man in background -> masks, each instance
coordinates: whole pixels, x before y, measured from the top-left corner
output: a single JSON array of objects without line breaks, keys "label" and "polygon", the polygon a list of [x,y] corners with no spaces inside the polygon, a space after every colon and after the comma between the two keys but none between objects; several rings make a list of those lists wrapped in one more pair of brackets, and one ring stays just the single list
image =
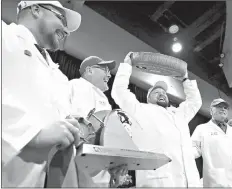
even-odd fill
[{"label": "man in background", "polygon": [[[114,60],[106,61],[96,56],[90,56],[85,59],[81,63],[79,71],[82,78],[70,80],[71,94],[71,115],[77,115],[81,117],[86,118],[91,110],[95,109],[95,112],[106,110],[112,110],[111,106],[109,103],[108,99],[104,93],[106,91],[109,89],[108,82],[111,76],[110,71],[114,69],[116,64]],[[114,175],[124,175],[127,171],[123,165],[122,167],[116,168],[112,170],[106,171],[102,171],[98,174],[92,178],[88,174],[84,173],[86,175],[82,177],[83,181],[81,182],[87,183],[81,187],[95,187],[93,186],[102,187],[109,187],[109,181],[116,179],[116,185],[112,185],[110,182],[110,187],[116,187],[119,178],[114,178],[110,179],[111,176],[114,177]]]},{"label": "man in background", "polygon": [[83,60],[80,66],[80,70],[79,70],[81,77],[78,79],[74,79],[70,80],[71,91],[71,95],[72,113],[75,115],[79,115],[85,118],[88,114],[93,108],[97,109],[94,111],[109,110],[113,109],[109,103],[108,99],[104,93],[106,91],[109,89],[108,82],[111,76],[110,72],[115,66],[115,61],[111,60],[112,61],[105,61],[98,57],[94,56],[90,56]]},{"label": "man in background", "polygon": [[132,67],[133,63],[130,57],[132,53],[129,53],[125,58],[124,62],[120,64],[119,68],[116,74],[112,90],[112,97],[122,110],[128,112],[138,122],[142,129],[141,136],[136,140],[132,133],[133,140],[140,150],[155,152],[160,153],[165,153],[172,161],[156,170],[144,171],[136,171],[136,187],[193,187],[200,186],[200,180],[199,175],[191,148],[191,141],[188,124],[198,111],[200,109],[202,102],[200,93],[198,89],[196,81],[190,81],[188,78],[187,69],[184,78],[177,78],[182,80],[185,94],[186,94],[186,100],[180,104],[178,108],[169,107],[169,100],[167,94],[168,87],[166,83],[162,81],[157,82],[154,86],[149,89],[147,97],[147,103],[141,103],[137,100],[135,95],[128,90],[129,81],[132,71]]},{"label": "man in background", "polygon": [[228,114],[229,106],[228,102],[220,98],[212,101],[210,108],[211,118],[209,122],[197,126],[192,135],[193,148],[194,152],[195,158],[202,156],[203,160],[203,187],[232,187],[232,160],[231,162],[232,154],[232,129],[227,123]]}]

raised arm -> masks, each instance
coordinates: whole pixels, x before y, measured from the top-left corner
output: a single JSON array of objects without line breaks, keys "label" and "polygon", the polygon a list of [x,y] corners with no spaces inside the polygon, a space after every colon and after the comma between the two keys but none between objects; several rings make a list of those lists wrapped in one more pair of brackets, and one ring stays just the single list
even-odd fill
[{"label": "raised arm", "polygon": [[140,102],[137,100],[135,95],[128,89],[129,81],[132,71],[132,67],[130,57],[130,52],[126,57],[124,61],[124,63],[121,63],[116,74],[112,89],[111,95],[115,102],[119,105],[121,109],[127,112],[132,115],[134,115],[136,111],[136,109],[140,106]]},{"label": "raised arm", "polygon": [[202,104],[202,101],[199,89],[198,88],[196,80],[189,81],[191,80],[187,79],[183,82],[184,92],[186,96],[186,100],[180,104],[181,105],[177,109],[184,113],[184,117],[188,123],[189,122],[190,122],[192,118],[196,115],[200,108]]}]

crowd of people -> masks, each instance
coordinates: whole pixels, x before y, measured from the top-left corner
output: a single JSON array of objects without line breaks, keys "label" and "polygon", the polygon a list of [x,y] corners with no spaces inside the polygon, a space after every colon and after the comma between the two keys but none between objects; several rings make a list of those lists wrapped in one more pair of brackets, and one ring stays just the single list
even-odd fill
[{"label": "crowd of people", "polygon": [[[21,1],[17,8],[17,24],[13,23],[8,25],[2,21],[2,139],[2,187],[115,187],[119,186],[119,177],[128,173],[126,165],[117,166],[107,170],[102,170],[93,175],[79,168],[75,161],[76,148],[81,140],[78,127],[79,123],[72,115],[86,117],[90,111],[113,110],[104,92],[108,90],[108,82],[111,75],[110,71],[114,69],[116,65],[115,60],[104,60],[95,56],[90,56],[83,60],[80,66],[80,72],[81,78],[70,80],[60,71],[58,66],[52,60],[46,50],[56,51],[61,48],[62,44],[71,32],[77,31],[81,23],[81,16],[78,12],[65,8],[57,1]],[[136,187],[198,187],[202,186],[195,159],[202,156],[203,160],[203,187],[232,187],[232,133],[231,120],[228,120],[229,103],[220,98],[213,100],[210,106],[211,118],[209,122],[197,126],[191,137],[189,130],[189,123],[201,108],[202,102],[201,96],[196,80],[189,80],[187,70],[184,76],[175,78],[182,82],[186,99],[177,108],[171,107],[167,93],[168,85],[163,81],[159,81],[148,90],[147,103],[142,103],[137,100],[135,95],[128,88],[133,65],[130,56],[133,52],[129,52],[117,70],[111,93],[112,97],[121,109],[133,116],[142,128],[141,140],[136,143],[139,150],[165,153],[172,161],[156,170],[136,170]],[[69,168],[64,180],[59,180],[61,161],[52,173],[52,168],[48,172],[50,159],[59,159],[58,155],[50,156],[50,150],[54,148],[61,152],[69,148],[70,156],[69,164],[61,166]],[[133,133],[129,133],[131,137],[133,141]]]}]

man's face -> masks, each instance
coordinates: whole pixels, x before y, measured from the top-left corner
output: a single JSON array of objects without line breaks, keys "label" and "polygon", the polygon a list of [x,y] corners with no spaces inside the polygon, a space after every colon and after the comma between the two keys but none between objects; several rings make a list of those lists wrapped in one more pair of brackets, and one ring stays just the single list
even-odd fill
[{"label": "man's face", "polygon": [[229,109],[228,105],[224,103],[221,103],[217,105],[212,107],[211,110],[211,114],[214,120],[222,122],[226,120],[228,116],[228,109]]},{"label": "man's face", "polygon": [[66,32],[67,21],[65,16],[65,12],[62,10],[50,5],[39,5],[39,7],[42,12],[40,19],[38,20],[38,24],[40,32],[43,34],[43,40],[45,44],[45,47],[51,50],[58,50],[61,46],[68,34],[67,30]]},{"label": "man's face", "polygon": [[155,89],[150,93],[149,98],[150,99],[149,102],[153,104],[156,104],[165,108],[168,107],[169,103],[169,100],[165,90],[161,88],[157,88]]},{"label": "man's face", "polygon": [[92,80],[97,87],[104,92],[108,90],[109,89],[108,84],[108,82],[111,76],[110,72],[107,66],[102,66],[96,65],[91,67],[93,71],[92,72]]}]

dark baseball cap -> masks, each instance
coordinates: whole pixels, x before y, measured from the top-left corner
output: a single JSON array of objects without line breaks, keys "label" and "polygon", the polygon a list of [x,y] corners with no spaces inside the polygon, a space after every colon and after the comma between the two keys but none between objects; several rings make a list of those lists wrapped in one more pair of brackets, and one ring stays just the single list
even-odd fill
[{"label": "dark baseball cap", "polygon": [[96,56],[90,56],[86,58],[82,61],[82,62],[80,66],[80,67],[79,71],[81,75],[84,73],[86,68],[89,67],[96,65],[102,66],[106,66],[110,69],[108,70],[113,70],[115,68],[116,64],[115,60],[112,60],[106,61]]}]

